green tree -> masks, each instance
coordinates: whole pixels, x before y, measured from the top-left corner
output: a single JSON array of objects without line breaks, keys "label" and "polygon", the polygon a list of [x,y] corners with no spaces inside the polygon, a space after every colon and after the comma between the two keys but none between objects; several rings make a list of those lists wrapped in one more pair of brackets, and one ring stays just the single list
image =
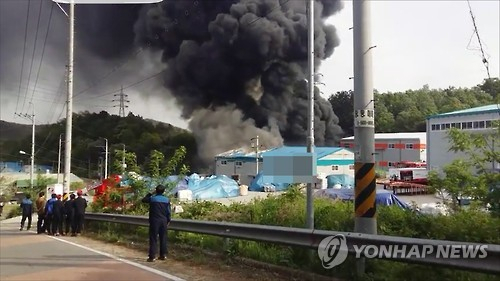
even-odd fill
[{"label": "green tree", "polygon": [[[120,173],[118,174],[123,174],[127,172],[141,173],[141,170],[137,163],[137,157],[135,153],[130,151],[118,150],[119,149],[115,150],[115,155],[113,163],[113,167],[114,171]],[[123,167],[123,157],[125,157],[125,163],[126,167]]]},{"label": "green tree", "polygon": [[328,100],[330,103],[334,112],[339,118],[339,125],[344,131],[347,136],[350,136],[354,134],[354,118],[353,91],[342,91],[330,96]]},{"label": "green tree", "polygon": [[184,175],[188,173],[189,171],[189,166],[188,166],[184,163],[184,159],[186,158],[187,151],[185,147],[184,146],[180,146],[175,152],[173,156],[169,159],[161,174],[165,177],[168,176],[177,174],[180,175]]},{"label": "green tree", "polygon": [[161,172],[161,168],[165,157],[163,153],[157,150],[150,151],[150,155],[148,163],[148,175],[154,178],[156,178],[160,176]]},{"label": "green tree", "polygon": [[455,161],[444,168],[444,175],[439,175],[435,172],[431,172],[429,178],[434,189],[441,189],[446,191],[451,195],[456,197],[460,191],[466,196],[472,196],[484,203],[488,203],[495,214],[500,214],[500,174],[494,165],[500,163],[500,122],[493,122],[493,130],[486,132],[474,133],[463,131],[453,128],[448,131],[448,137],[450,140],[450,151],[463,153],[465,155],[464,159]]}]

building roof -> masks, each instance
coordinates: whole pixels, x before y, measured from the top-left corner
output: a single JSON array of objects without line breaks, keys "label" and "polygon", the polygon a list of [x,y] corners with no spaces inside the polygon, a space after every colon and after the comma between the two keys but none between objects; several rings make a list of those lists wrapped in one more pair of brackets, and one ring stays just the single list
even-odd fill
[{"label": "building roof", "polygon": [[[307,147],[303,146],[282,146],[284,147],[279,147],[268,151],[263,153],[263,157],[270,156],[290,156],[294,154],[305,153],[307,152]],[[319,159],[332,154],[336,152],[345,149],[341,147],[314,147],[314,151],[316,155],[317,159]]]},{"label": "building roof", "polygon": [[496,113],[494,112],[500,113],[500,104],[493,104],[489,105],[471,108],[459,110],[451,112],[443,113],[434,115],[427,117],[427,119],[438,118],[455,116],[472,115],[481,114],[492,113]]},{"label": "building roof", "polygon": [[[392,139],[418,139],[425,140],[426,138],[426,132],[405,132],[401,133],[379,133],[375,134],[375,139],[377,140]],[[352,137],[348,137],[341,139],[344,140],[354,140],[354,136],[350,136]]]},{"label": "building roof", "polygon": [[[288,156],[299,153],[307,153],[307,147],[303,146],[284,146],[280,147],[275,147],[265,150],[258,151],[261,158],[267,156],[277,156],[284,155]],[[251,148],[241,148],[239,149],[231,150],[217,155],[216,158],[235,158],[242,159],[244,158],[255,159],[255,151]],[[345,149],[341,147],[315,147],[314,150],[318,159],[319,159],[343,149]]]},{"label": "building roof", "polygon": [[[241,148],[227,151],[216,155],[216,158],[256,158],[256,152],[254,148],[247,147],[243,147]],[[276,148],[269,148],[271,149],[263,150],[259,150],[259,154],[261,158],[263,156],[261,155],[267,151],[275,149]]]}]

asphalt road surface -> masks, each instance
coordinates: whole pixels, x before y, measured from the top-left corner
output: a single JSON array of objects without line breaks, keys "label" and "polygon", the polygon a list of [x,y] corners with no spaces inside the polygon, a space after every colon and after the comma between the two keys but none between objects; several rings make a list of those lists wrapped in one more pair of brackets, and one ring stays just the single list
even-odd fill
[{"label": "asphalt road surface", "polygon": [[[78,238],[72,237],[51,237],[44,234],[38,235],[32,231],[19,231],[19,218],[0,221],[0,280],[4,281],[17,280],[30,280],[39,281],[50,280],[87,281],[94,280],[173,281],[185,281],[180,278],[169,274],[131,261],[120,259],[109,254],[100,252],[78,244]],[[35,215],[32,223],[36,224]]]}]

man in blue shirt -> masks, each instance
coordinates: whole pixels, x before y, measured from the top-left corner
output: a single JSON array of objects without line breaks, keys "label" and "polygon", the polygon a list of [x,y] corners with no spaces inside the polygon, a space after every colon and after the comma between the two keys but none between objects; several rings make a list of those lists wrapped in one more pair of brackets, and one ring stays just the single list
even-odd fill
[{"label": "man in blue shirt", "polygon": [[56,235],[53,231],[54,228],[53,225],[55,223],[54,218],[54,205],[57,200],[57,196],[54,192],[52,195],[51,193],[51,199],[50,199],[46,202],[45,209],[45,220],[46,228],[48,232],[49,235]]},{"label": "man in blue shirt", "polygon": [[165,188],[163,185],[158,185],[156,188],[155,194],[149,193],[142,199],[142,203],[149,203],[149,255],[148,262],[153,262],[156,257],[157,245],[159,236],[160,248],[159,260],[166,260],[167,250],[167,238],[166,236],[167,228],[171,220],[171,207],[169,198],[163,195]]},{"label": "man in blue shirt", "polygon": [[33,202],[30,200],[31,196],[30,194],[26,194],[20,205],[20,206],[22,210],[22,216],[20,230],[21,231],[23,230],[26,219],[28,219],[27,231],[28,230],[30,230],[32,221]]}]

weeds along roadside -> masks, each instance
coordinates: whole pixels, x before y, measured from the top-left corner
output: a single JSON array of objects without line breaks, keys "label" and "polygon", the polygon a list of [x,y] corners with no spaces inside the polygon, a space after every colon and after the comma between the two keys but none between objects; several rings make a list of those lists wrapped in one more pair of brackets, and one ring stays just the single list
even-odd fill
[{"label": "weeds along roadside", "polygon": [[[394,207],[378,207],[378,234],[432,239],[500,244],[500,219],[483,212],[474,210],[464,210],[448,216],[428,216]],[[230,239],[225,243],[223,238],[197,234],[168,231],[169,243],[173,245],[186,245],[224,254],[227,260],[237,256],[329,276],[354,280],[354,259],[350,257],[341,265],[325,271],[316,255],[308,255],[310,251],[303,249],[249,241]],[[292,227],[303,227],[305,223],[305,197],[299,192],[293,190],[280,196],[256,200],[249,204],[234,204],[226,206],[216,202],[203,201],[183,205],[184,212],[176,214],[176,218],[287,226]],[[368,260],[367,265],[367,275],[360,279],[370,280],[499,280],[499,276],[494,276],[438,267],[416,265],[384,260]],[[328,199],[315,199],[315,225],[317,229],[344,231],[352,231],[354,227],[354,206],[349,202],[334,202]],[[147,228],[107,223],[92,222],[87,224],[87,229],[100,239],[110,242],[147,242]],[[146,209],[143,204],[135,209],[126,210],[124,214],[145,215]],[[103,211],[94,205],[94,212]]]}]

